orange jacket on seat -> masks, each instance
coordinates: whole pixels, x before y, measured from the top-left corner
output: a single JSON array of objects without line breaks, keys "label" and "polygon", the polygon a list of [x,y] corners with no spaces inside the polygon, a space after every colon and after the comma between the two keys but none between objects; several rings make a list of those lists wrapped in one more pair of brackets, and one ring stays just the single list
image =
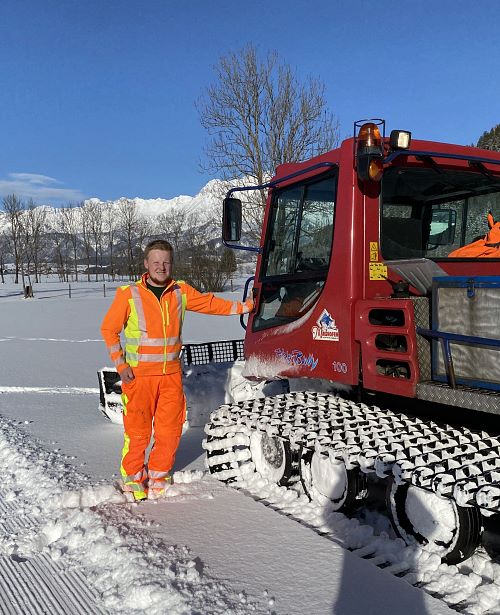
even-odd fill
[{"label": "orange jacket on seat", "polygon": [[[217,315],[229,315],[247,313],[252,309],[252,300],[245,303],[218,298],[211,293],[201,293],[183,281],[171,281],[165,288],[159,301],[153,292],[146,287],[147,273],[138,282],[118,288],[114,300],[105,316],[101,326],[101,332],[116,369],[120,372],[128,366],[132,367],[135,375],[158,375],[174,373],[180,369],[180,362],[179,358],[182,345],[181,333],[185,310]],[[120,334],[124,326],[125,353],[120,342]]]},{"label": "orange jacket on seat", "polygon": [[487,217],[488,221],[489,231],[483,239],[481,239],[457,249],[449,254],[448,256],[454,258],[500,258],[500,222],[495,222],[492,214],[490,212]]}]

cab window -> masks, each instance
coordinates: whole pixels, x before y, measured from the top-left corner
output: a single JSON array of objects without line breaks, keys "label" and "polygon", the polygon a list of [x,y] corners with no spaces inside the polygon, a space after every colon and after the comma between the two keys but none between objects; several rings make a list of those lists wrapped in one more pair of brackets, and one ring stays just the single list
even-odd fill
[{"label": "cab window", "polygon": [[334,222],[336,187],[336,173],[320,180],[306,183],[281,190],[274,195],[266,245],[264,251],[261,296],[258,313],[254,319],[254,330],[285,324],[299,318],[310,310],[317,300],[326,280],[331,254]]},{"label": "cab window", "polygon": [[488,231],[487,214],[491,211],[496,221],[500,219],[500,178],[470,170],[457,170],[439,167],[433,168],[416,168],[394,167],[384,171],[381,195],[381,249],[385,260],[416,258],[445,259],[455,250],[485,236]]}]

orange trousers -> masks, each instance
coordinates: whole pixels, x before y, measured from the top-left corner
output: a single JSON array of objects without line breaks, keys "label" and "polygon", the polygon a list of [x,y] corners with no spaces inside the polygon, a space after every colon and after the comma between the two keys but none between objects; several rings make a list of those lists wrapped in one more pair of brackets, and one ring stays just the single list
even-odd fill
[{"label": "orange trousers", "polygon": [[[121,472],[125,489],[139,493],[146,493],[148,488],[162,488],[170,478],[170,472],[173,466],[182,431],[182,427],[186,416],[186,404],[182,384],[182,372],[157,376],[138,376],[130,383],[122,383],[122,399],[124,407],[123,417],[124,427],[124,445],[122,453]],[[146,470],[145,454],[150,442],[153,433],[154,439]]]}]

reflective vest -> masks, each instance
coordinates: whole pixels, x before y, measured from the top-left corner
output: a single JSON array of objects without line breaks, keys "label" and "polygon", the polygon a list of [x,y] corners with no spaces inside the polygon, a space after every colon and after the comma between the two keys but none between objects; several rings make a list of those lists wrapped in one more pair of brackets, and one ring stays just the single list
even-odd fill
[{"label": "reflective vest", "polygon": [[[132,367],[135,375],[157,375],[173,373],[180,369],[180,353],[182,346],[182,326],[186,310],[218,315],[242,314],[251,310],[251,304],[227,300],[217,297],[211,293],[201,293],[183,281],[171,281],[165,288],[159,300],[146,284],[147,273],[137,283],[123,286],[117,289],[114,300],[105,316],[101,326],[101,332],[115,366],[119,372],[128,366]],[[119,340],[122,329],[124,336],[123,343]]]}]

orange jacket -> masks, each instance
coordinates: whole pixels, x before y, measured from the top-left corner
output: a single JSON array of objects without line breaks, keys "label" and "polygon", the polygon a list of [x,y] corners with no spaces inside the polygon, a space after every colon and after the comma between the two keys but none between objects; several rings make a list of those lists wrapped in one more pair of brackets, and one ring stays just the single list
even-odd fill
[{"label": "orange jacket", "polygon": [[485,236],[485,237],[455,250],[448,255],[449,257],[456,258],[462,257],[463,258],[500,258],[500,222],[495,222],[492,214],[490,212],[487,217],[488,219],[489,232]]},{"label": "orange jacket", "polygon": [[[155,295],[146,285],[147,273],[138,282],[118,288],[114,300],[105,316],[101,326],[101,332],[116,368],[120,372],[128,366],[132,367],[135,375],[157,375],[173,373],[180,369],[180,362],[179,358],[182,345],[181,333],[185,310],[217,315],[227,315],[247,313],[252,309],[253,303],[251,299],[244,303],[219,298],[210,293],[201,293],[183,281],[171,281],[165,288],[159,301]],[[120,333],[124,328],[125,352],[120,341]]]}]

